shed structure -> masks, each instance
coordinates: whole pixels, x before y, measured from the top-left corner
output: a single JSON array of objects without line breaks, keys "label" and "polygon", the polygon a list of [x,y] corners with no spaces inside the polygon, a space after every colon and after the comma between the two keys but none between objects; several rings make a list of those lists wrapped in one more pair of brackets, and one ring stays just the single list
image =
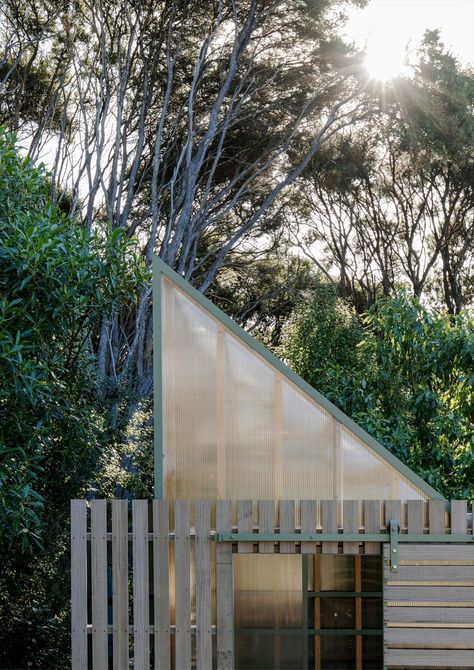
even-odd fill
[{"label": "shed structure", "polygon": [[193,670],[393,670],[474,668],[474,535],[466,501],[447,501],[344,414],[288,368],[160,260],[154,259],[154,338],[155,500],[77,501],[71,503],[71,583],[72,670]]},{"label": "shed structure", "polygon": [[292,499],[376,499],[380,500],[435,499],[441,496],[352,420],[291,370],[159,259],[155,257],[154,274],[154,351],[156,497],[171,499],[189,498],[271,500]]},{"label": "shed structure", "polygon": [[[277,515],[279,532],[284,526],[285,500],[335,500],[333,530],[343,526],[344,501],[402,501],[440,499],[440,495],[362,429],[156,257],[154,268],[155,393],[156,497],[171,500],[231,500],[234,525],[251,531],[257,523],[256,510],[264,510],[266,501],[269,519]],[[254,554],[251,545],[241,545],[233,559],[233,602],[235,637],[235,668],[242,670],[269,670],[301,668],[358,670],[383,667],[382,558],[379,545],[367,545],[349,555],[338,555],[337,544],[324,556]],[[367,531],[381,532],[380,506],[370,520],[370,505],[364,507],[362,522]],[[290,513],[287,528],[301,526],[301,520]],[[236,507],[237,500],[247,500],[249,505]],[[354,519],[356,531],[360,523]]]}]

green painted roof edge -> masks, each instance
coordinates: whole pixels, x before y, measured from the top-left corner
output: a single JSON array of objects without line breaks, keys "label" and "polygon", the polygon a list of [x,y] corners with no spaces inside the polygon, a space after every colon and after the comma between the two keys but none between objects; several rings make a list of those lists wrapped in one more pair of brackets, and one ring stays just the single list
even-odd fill
[{"label": "green painted roof edge", "polygon": [[[284,363],[261,343],[249,334],[180,275],[170,268],[162,259],[155,255],[153,269],[153,283],[155,283],[159,272],[163,274],[239,338],[302,391],[322,406],[333,416],[369,446],[380,456],[399,471],[402,475],[423,492],[431,499],[445,499],[442,495],[427,483],[361,427]],[[159,317],[153,322],[158,325]]]}]

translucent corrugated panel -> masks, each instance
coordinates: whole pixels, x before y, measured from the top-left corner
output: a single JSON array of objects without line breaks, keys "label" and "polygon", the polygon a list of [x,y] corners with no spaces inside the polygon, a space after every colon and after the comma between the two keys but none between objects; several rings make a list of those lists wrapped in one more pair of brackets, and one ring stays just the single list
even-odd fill
[{"label": "translucent corrugated panel", "polygon": [[399,472],[359,438],[345,427],[341,425],[340,438],[342,468],[341,477],[341,489],[340,494],[342,498],[355,500],[366,499],[414,499],[419,498],[424,499],[426,496],[405,479]]},{"label": "translucent corrugated panel", "polygon": [[234,610],[235,640],[235,667],[239,670],[293,670],[298,667],[302,667],[302,579],[301,556],[293,555],[269,555],[257,554],[241,555],[235,554],[233,558]]},{"label": "translucent corrugated panel", "polygon": [[402,499],[427,497],[394,468],[232,332],[162,274],[162,323],[163,421],[165,496],[170,498],[291,499]]}]

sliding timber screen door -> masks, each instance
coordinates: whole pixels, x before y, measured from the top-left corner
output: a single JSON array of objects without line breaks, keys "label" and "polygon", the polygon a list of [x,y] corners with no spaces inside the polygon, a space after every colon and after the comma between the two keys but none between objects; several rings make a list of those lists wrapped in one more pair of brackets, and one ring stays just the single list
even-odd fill
[{"label": "sliding timber screen door", "polygon": [[324,399],[325,406],[299,387],[300,380],[285,371],[285,367],[251,339],[214,308],[206,308],[207,301],[186,288],[186,283],[168,270],[158,273],[161,381],[160,429],[162,442],[164,497],[172,499],[187,498],[252,499],[400,499],[433,497],[410,480],[339,420],[336,410]]}]

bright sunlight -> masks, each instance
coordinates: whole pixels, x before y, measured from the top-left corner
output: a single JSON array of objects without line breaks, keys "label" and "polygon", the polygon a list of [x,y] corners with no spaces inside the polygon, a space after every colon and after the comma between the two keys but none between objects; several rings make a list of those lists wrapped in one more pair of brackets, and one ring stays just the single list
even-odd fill
[{"label": "bright sunlight", "polygon": [[346,26],[346,36],[356,42],[366,52],[365,65],[370,79],[386,82],[394,78],[408,74],[409,69],[407,62],[420,43],[426,29],[440,29],[441,37],[446,46],[465,63],[474,63],[474,42],[472,38],[472,27],[474,23],[474,0],[389,0],[371,0],[364,8],[356,9],[349,13],[349,20]]},{"label": "bright sunlight", "polygon": [[364,64],[370,78],[383,82],[401,76],[408,73],[408,68],[406,64],[406,46],[397,35],[389,35],[385,34],[369,39],[367,46]]}]

